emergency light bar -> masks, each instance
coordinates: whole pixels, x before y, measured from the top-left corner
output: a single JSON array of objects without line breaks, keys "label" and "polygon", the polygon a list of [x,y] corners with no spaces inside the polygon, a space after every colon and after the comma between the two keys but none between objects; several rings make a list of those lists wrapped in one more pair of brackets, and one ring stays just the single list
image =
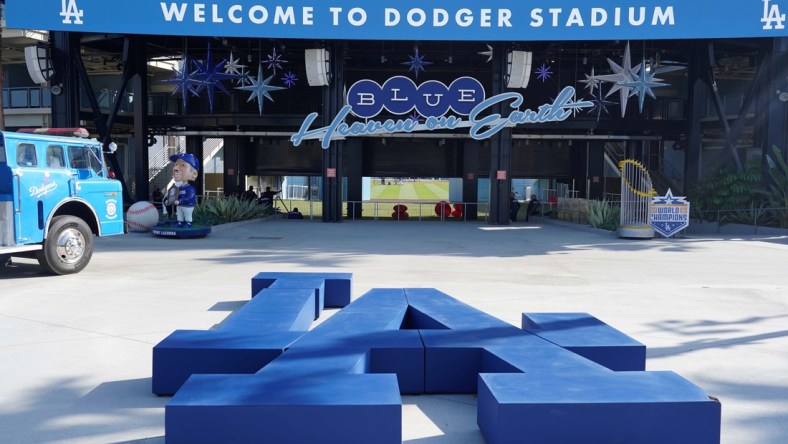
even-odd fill
[{"label": "emergency light bar", "polygon": [[58,136],[75,137],[86,138],[90,135],[86,128],[22,128],[17,131],[21,133],[27,133]]}]

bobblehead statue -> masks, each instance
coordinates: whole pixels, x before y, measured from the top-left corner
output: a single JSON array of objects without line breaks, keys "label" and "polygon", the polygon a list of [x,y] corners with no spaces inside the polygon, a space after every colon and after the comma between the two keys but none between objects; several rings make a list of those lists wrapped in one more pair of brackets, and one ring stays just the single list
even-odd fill
[{"label": "bobblehead statue", "polygon": [[167,216],[167,207],[177,216],[174,226],[169,219],[150,230],[156,235],[172,237],[194,237],[207,235],[211,230],[209,226],[193,225],[193,214],[197,201],[196,188],[190,183],[198,177],[200,162],[194,155],[186,153],[170,156],[170,160],[174,162],[172,173],[174,184],[166,192],[161,210]]}]

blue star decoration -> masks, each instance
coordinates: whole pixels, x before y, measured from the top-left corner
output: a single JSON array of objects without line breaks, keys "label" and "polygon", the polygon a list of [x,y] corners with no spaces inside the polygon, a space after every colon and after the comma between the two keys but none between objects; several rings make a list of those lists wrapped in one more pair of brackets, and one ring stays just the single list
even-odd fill
[{"label": "blue star decoration", "polygon": [[537,78],[544,82],[549,79],[552,75],[553,73],[550,68],[546,63],[544,63],[539,67],[538,67],[535,71],[537,75]]},{"label": "blue star decoration", "polygon": [[270,54],[268,54],[265,63],[268,69],[273,71],[274,76],[277,69],[282,69],[282,64],[289,63],[287,60],[282,59],[283,56],[281,54],[277,54],[275,46]]},{"label": "blue star decoration", "polygon": [[273,74],[267,78],[263,79],[263,67],[261,62],[258,69],[257,79],[252,79],[250,85],[241,86],[235,88],[241,90],[250,91],[251,95],[247,101],[248,102],[254,99],[257,99],[259,113],[262,116],[264,99],[267,98],[273,102],[274,101],[272,97],[269,93],[270,91],[286,89],[283,87],[275,86],[268,84],[274,76]]},{"label": "blue star decoration", "polygon": [[229,92],[221,81],[234,78],[236,77],[223,71],[227,61],[223,60],[215,65],[211,46],[209,42],[206,58],[204,62],[197,61],[193,61],[196,70],[192,77],[200,82],[195,89],[195,93],[199,93],[204,89],[208,91],[209,107],[211,114],[213,111],[214,96],[216,87],[229,95]]},{"label": "blue star decoration", "polygon": [[184,57],[182,61],[180,69],[175,69],[175,74],[174,78],[162,80],[162,83],[169,83],[175,85],[172,95],[174,95],[181,91],[182,99],[182,110],[186,111],[188,95],[191,94],[195,96],[198,96],[197,88],[202,82],[194,78],[196,71],[189,72],[188,70],[189,62],[188,57]]},{"label": "blue star decoration", "polygon": [[407,118],[417,123],[421,123],[424,119],[422,118],[421,114],[414,110]]},{"label": "blue star decoration", "polygon": [[244,66],[240,71],[237,78],[236,77],[235,83],[236,85],[245,86],[251,83],[253,79],[250,75],[250,73],[248,69]]},{"label": "blue star decoration", "polygon": [[601,117],[602,110],[605,114],[609,114],[607,107],[615,104],[615,102],[606,100],[602,93],[602,87],[600,86],[596,89],[597,93],[588,100],[593,103],[593,107],[589,111],[589,113],[596,112],[596,118],[597,124]]},{"label": "blue star decoration", "polygon": [[[630,71],[633,80],[628,82],[623,82],[619,85],[623,87],[631,88],[629,95],[630,98],[634,95],[638,96],[640,114],[642,113],[646,94],[648,94],[651,98],[656,99],[656,97],[652,90],[653,88],[667,86],[670,84],[662,82],[661,79],[655,78],[655,73],[642,68],[639,73],[640,74]],[[640,65],[645,67],[645,61]]]},{"label": "blue star decoration", "polygon": [[427,56],[420,56],[418,48],[415,48],[415,56],[407,56],[411,59],[406,62],[402,62],[401,64],[410,66],[408,72],[414,71],[416,79],[418,79],[419,71],[425,71],[424,66],[433,64],[432,62],[428,62],[423,59]]},{"label": "blue star decoration", "polygon": [[298,79],[296,75],[291,71],[289,71],[280,79],[286,87],[291,88],[297,83]]}]

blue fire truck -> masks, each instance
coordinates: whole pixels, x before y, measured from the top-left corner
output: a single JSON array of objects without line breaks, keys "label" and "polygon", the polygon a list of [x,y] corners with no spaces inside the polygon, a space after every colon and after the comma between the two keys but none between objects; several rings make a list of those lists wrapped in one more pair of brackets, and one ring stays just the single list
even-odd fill
[{"label": "blue fire truck", "polygon": [[12,257],[35,257],[46,271],[56,274],[77,273],[87,266],[93,253],[94,237],[124,234],[122,187],[120,182],[109,177],[104,161],[102,146],[97,140],[87,139],[87,131],[83,129],[67,129],[23,132],[0,132],[0,256],[0,267]]}]

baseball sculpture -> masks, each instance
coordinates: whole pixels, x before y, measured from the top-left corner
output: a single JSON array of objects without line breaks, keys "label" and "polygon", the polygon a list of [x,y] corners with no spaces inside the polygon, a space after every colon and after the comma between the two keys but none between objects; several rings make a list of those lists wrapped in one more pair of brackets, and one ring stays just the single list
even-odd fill
[{"label": "baseball sculpture", "polygon": [[128,210],[126,220],[128,225],[129,231],[142,232],[150,231],[152,227],[156,225],[159,219],[159,213],[155,206],[149,202],[141,201],[133,204]]}]

